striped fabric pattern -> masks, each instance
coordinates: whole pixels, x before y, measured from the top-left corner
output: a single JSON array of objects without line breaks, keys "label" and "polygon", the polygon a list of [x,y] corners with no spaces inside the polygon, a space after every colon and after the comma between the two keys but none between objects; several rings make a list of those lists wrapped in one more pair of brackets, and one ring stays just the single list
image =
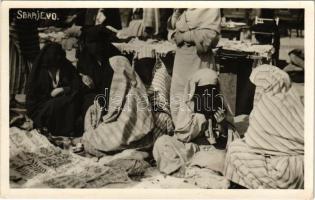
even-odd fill
[{"label": "striped fabric pattern", "polygon": [[146,89],[138,76],[132,68],[127,58],[120,56],[115,56],[110,59],[110,63],[114,71],[110,93],[109,108],[108,113],[103,117],[103,121],[95,129],[91,128],[85,132],[82,139],[86,150],[93,154],[98,151],[108,152],[126,149],[133,143],[135,143],[149,134],[154,126],[154,120],[151,112],[150,105],[146,91]]},{"label": "striped fabric pattern", "polygon": [[283,95],[281,94],[275,96],[267,95],[263,96],[250,116],[249,123],[249,127],[245,136],[246,143],[252,148],[265,154],[276,155],[304,155],[304,108],[294,90],[289,90],[291,91]]},{"label": "striped fabric pattern", "polygon": [[160,13],[158,8],[144,8],[143,11],[143,24],[146,29],[148,27],[153,29],[155,35],[159,33],[160,23]]},{"label": "striped fabric pattern", "polygon": [[291,83],[290,78],[288,74],[282,70],[274,66],[265,64],[263,65],[257,66],[252,72],[250,76],[250,78],[251,82],[255,84],[256,87],[254,99],[254,106],[258,102],[262,94],[265,93],[274,94],[282,92],[286,92],[289,87],[290,89]]},{"label": "striped fabric pattern", "polygon": [[28,62],[22,57],[21,52],[17,44],[12,40],[10,40],[9,45],[9,57],[10,81],[10,95],[19,94],[24,94],[25,92],[28,74]]},{"label": "striped fabric pattern", "polygon": [[[288,77],[277,68],[273,67],[267,67],[272,70],[268,73],[265,68],[258,67],[252,73],[251,80],[254,84],[269,83],[264,85],[263,90],[249,117],[249,126],[243,139],[232,142],[229,146],[225,166],[225,176],[234,182],[249,188],[257,189],[258,188],[279,188],[292,189],[303,188],[304,182],[304,107],[295,88],[290,88],[290,82],[285,83]],[[260,77],[258,80],[252,77]]]},{"label": "striped fabric pattern", "polygon": [[170,94],[171,76],[169,75],[165,66],[161,60],[157,60],[154,71],[153,79],[150,87],[148,90],[149,97],[151,104],[153,107],[153,114],[155,121],[155,128],[153,129],[153,133],[154,141],[162,135],[167,134],[169,135],[173,133],[174,129],[172,119],[170,113],[170,104],[169,102],[170,98]]},{"label": "striped fabric pattern", "polygon": [[226,162],[224,173],[225,177],[232,181],[250,189],[302,189],[304,184],[304,155],[288,156],[269,156],[267,157],[261,154],[256,153],[242,140],[236,140],[230,145],[227,153]]}]

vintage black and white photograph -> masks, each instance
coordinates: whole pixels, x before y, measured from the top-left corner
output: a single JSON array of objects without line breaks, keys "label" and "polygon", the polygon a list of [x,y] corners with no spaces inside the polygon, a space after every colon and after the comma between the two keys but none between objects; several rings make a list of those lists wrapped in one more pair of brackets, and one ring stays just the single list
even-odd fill
[{"label": "vintage black and white photograph", "polygon": [[304,153],[305,149],[304,115],[305,51],[305,8],[207,8],[179,7],[161,8],[156,4],[152,8],[143,7],[51,8],[9,8],[9,58],[8,63],[9,79],[9,188],[76,188],[203,189],[305,189]]}]

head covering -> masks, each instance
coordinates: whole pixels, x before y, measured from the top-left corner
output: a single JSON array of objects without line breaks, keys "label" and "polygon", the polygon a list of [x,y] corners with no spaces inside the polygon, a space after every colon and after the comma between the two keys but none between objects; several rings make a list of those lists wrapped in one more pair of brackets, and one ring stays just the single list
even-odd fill
[{"label": "head covering", "polygon": [[47,68],[56,67],[54,68],[59,68],[60,66],[60,61],[61,63],[63,58],[64,59],[66,55],[65,52],[59,44],[55,43],[53,43],[46,45],[46,46],[43,50],[45,53],[42,54],[41,59],[41,63],[43,67]]},{"label": "head covering", "polygon": [[70,62],[66,59],[66,55],[65,52],[60,44],[52,42],[48,42],[42,49],[36,58],[29,77],[27,87],[27,97],[26,101],[27,105],[27,109],[30,110],[36,103],[39,99],[44,100],[45,99],[40,99],[39,94],[40,96],[38,89],[42,87],[40,76],[42,69],[48,69],[52,67],[54,67],[58,68],[72,66]]},{"label": "head covering", "polygon": [[288,74],[282,70],[274,66],[265,64],[257,67],[253,70],[250,76],[250,80],[256,87],[254,101],[254,106],[258,102],[263,94],[267,93],[271,95],[273,95],[286,92],[290,89],[291,85],[291,83],[290,78]]},{"label": "head covering", "polygon": [[101,26],[94,26],[88,28],[84,30],[83,37],[84,43],[85,41],[85,46],[90,54],[94,56],[102,61],[108,60],[108,58],[118,55],[120,55],[120,51],[115,47],[112,45],[108,39],[109,35],[109,32],[105,27]]},{"label": "head covering", "polygon": [[40,70],[40,69],[44,68],[48,69],[52,67],[60,68],[63,62],[66,62],[66,54],[61,45],[57,43],[52,42],[48,42],[42,49],[38,55],[32,67],[31,73],[29,79],[32,83],[33,82],[38,78],[38,74]]}]

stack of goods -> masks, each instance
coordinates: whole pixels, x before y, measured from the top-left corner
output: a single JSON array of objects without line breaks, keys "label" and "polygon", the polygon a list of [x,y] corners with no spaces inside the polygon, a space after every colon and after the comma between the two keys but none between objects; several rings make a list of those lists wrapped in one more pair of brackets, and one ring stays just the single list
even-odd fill
[{"label": "stack of goods", "polygon": [[54,146],[47,140],[47,138],[41,135],[35,130],[29,132],[16,128],[10,128],[10,181],[11,187],[32,188],[44,187],[47,188],[98,188],[115,183],[126,183],[130,182],[127,172],[121,168],[115,168],[103,165],[90,158],[84,158]]},{"label": "stack of goods", "polygon": [[140,40],[138,38],[134,38],[136,39],[133,39],[127,43],[113,43],[113,45],[117,47],[121,52],[128,54],[128,53],[132,53],[134,54],[136,58],[148,57],[148,53],[151,57],[153,57],[157,54],[161,56],[165,56],[167,53],[174,52],[176,48],[176,45],[168,41],[164,41],[154,40],[150,39],[146,41]]},{"label": "stack of goods", "polygon": [[221,38],[218,43],[217,47],[221,48],[224,50],[228,50],[232,51],[241,52],[251,55],[255,55],[260,57],[269,59],[273,53],[274,49],[272,45],[265,45],[255,44],[250,42],[246,42],[230,40],[223,38]]},{"label": "stack of goods", "polygon": [[235,22],[230,20],[226,22],[224,21],[221,22],[221,27],[232,28],[238,27],[242,27],[246,26],[246,23],[240,22]]}]

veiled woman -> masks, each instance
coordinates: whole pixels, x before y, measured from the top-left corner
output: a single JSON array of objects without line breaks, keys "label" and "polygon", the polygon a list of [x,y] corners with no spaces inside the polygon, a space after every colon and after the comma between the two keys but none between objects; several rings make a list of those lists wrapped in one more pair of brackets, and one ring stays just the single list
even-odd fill
[{"label": "veiled woman", "polygon": [[29,116],[34,122],[35,127],[43,130],[46,129],[53,135],[58,136],[67,136],[72,137],[80,134],[80,130],[76,130],[76,122],[80,106],[79,94],[80,82],[80,78],[77,73],[75,67],[66,59],[64,51],[60,45],[56,43],[48,43],[43,48],[39,54],[34,64],[29,78],[27,94],[27,112]]},{"label": "veiled woman", "polygon": [[[108,39],[108,33],[105,27],[99,26],[95,26],[89,28],[85,30],[83,36],[84,44],[81,54],[80,52],[77,68],[79,72],[83,82],[82,93],[83,105],[82,112],[84,117],[87,110],[94,102],[96,95],[105,94],[105,93],[109,94],[109,91],[111,84],[114,71],[110,66],[109,62],[109,58],[120,54],[119,50],[112,45]],[[104,104],[104,102],[100,104]],[[104,91],[107,90],[107,92]]]}]

